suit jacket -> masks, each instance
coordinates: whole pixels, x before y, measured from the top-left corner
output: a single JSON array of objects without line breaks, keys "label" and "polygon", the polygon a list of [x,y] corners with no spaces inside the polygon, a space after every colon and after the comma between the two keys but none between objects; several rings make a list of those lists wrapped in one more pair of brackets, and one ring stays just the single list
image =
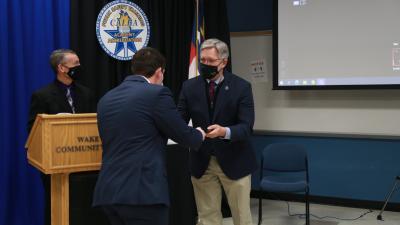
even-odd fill
[{"label": "suit jacket", "polygon": [[251,173],[257,168],[257,164],[255,154],[249,141],[252,132],[254,121],[254,105],[251,87],[250,83],[239,77],[228,72],[224,72],[224,80],[219,86],[216,95],[213,117],[211,119],[209,112],[208,95],[206,90],[207,86],[207,81],[200,76],[188,80],[184,82],[179,98],[178,109],[187,123],[191,118],[194,127],[201,127],[205,130],[209,125],[216,124],[230,128],[231,132],[231,140],[219,139],[206,139],[201,148],[197,152],[191,151],[190,154],[191,172],[194,177],[199,178],[203,175],[208,166],[211,154],[215,155],[224,174],[232,179],[239,179]]},{"label": "suit jacket", "polygon": [[202,144],[202,136],[200,132],[185,123],[178,112],[169,89],[163,86],[150,84],[141,76],[128,76],[120,85],[107,93],[99,100],[97,111],[99,133],[103,144],[103,152],[102,165],[94,193],[93,206],[118,204],[135,205],[169,204],[169,196],[166,169],[165,149],[168,137],[184,146],[196,149]]},{"label": "suit jacket", "polygon": [[[35,120],[37,115],[42,113],[49,114],[54,114],[66,112],[67,113],[72,113],[72,110],[67,100],[65,90],[56,83],[58,81],[54,81],[54,82],[34,92],[31,97],[31,102],[29,115],[27,127],[28,131],[30,131]],[[86,87],[75,82],[74,81],[73,87],[74,95],[74,105],[76,113],[89,113],[96,112],[96,105],[94,97],[91,91]]]}]

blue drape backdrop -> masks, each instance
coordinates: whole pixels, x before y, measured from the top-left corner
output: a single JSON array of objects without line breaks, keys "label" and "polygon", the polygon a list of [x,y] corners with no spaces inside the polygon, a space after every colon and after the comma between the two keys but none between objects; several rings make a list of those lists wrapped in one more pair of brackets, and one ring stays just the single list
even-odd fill
[{"label": "blue drape backdrop", "polygon": [[48,61],[51,51],[57,48],[69,48],[69,8],[70,2],[65,0],[0,0],[0,103],[0,225],[43,225],[43,189],[38,171],[27,163],[26,152],[24,145],[27,138],[26,124],[29,108],[30,96],[33,91],[45,85],[54,79],[54,75],[51,70]]}]

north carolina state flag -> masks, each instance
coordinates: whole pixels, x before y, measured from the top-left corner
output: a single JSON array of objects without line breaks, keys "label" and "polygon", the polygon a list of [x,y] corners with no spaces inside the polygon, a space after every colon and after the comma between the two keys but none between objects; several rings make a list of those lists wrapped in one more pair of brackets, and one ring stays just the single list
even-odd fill
[{"label": "north carolina state flag", "polygon": [[199,66],[199,56],[201,43],[204,41],[204,5],[203,0],[197,0],[196,3],[195,17],[193,22],[192,35],[192,39],[190,48],[189,69],[188,78],[190,79],[191,78],[199,75],[198,64]]}]

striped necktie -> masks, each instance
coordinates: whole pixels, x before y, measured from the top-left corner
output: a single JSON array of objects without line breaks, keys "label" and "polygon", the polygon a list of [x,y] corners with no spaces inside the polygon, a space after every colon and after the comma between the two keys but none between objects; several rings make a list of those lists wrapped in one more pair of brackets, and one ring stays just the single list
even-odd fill
[{"label": "striped necktie", "polygon": [[75,114],[75,107],[74,109],[73,99],[71,93],[70,88],[67,88],[67,92],[66,94],[67,100],[71,108],[73,114],[74,112]]}]

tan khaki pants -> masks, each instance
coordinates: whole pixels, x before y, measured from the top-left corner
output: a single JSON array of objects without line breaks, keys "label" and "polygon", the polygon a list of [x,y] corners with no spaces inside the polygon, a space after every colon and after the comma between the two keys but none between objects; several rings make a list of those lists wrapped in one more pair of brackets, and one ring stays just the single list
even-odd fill
[{"label": "tan khaki pants", "polygon": [[250,199],[251,179],[251,175],[235,180],[229,179],[222,171],[215,157],[211,157],[210,163],[204,175],[199,179],[192,177],[192,181],[199,219],[198,225],[222,225],[221,201],[222,193],[221,185],[224,188],[231,211],[234,225],[252,225],[252,221],[250,209]]}]

